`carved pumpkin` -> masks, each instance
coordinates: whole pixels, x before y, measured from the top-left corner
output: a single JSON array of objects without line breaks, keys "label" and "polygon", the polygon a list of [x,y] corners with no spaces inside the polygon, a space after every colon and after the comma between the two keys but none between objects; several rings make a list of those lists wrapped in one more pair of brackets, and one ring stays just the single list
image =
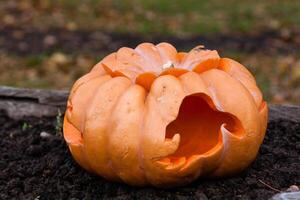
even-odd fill
[{"label": "carved pumpkin", "polygon": [[64,121],[64,137],[75,160],[85,169],[113,181],[121,181],[133,185],[153,185],[159,187],[170,187],[186,184],[200,177],[219,177],[239,172],[247,167],[255,158],[263,140],[266,129],[268,108],[253,77],[247,69],[236,61],[226,58],[220,58],[217,51],[203,50],[200,45],[187,53],[183,52],[177,52],[173,46],[167,43],[161,43],[156,46],[150,43],[142,43],[134,49],[124,47],[106,57],[100,62],[87,74],[78,80],[74,85],[70,94]]}]

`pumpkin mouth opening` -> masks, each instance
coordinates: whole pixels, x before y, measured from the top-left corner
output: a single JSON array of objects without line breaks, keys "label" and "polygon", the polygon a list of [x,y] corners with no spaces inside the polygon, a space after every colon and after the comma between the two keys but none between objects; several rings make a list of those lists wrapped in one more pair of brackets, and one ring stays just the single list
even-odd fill
[{"label": "pumpkin mouth opening", "polygon": [[166,130],[166,140],[172,139],[175,134],[180,134],[180,142],[178,148],[174,153],[163,159],[161,161],[175,164],[181,160],[185,160],[186,162],[190,162],[200,156],[205,156],[213,154],[220,149],[219,147],[223,145],[223,140],[221,130],[222,124],[229,132],[237,137],[242,137],[244,133],[244,130],[240,121],[233,115],[229,113],[218,111],[210,97],[202,93],[197,93],[184,98],[180,107],[178,115],[176,119],[167,125]]}]

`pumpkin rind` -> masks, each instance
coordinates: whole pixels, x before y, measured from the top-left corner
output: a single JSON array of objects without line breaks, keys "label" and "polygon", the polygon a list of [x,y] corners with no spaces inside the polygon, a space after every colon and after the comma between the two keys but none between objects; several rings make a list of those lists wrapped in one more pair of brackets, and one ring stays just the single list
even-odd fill
[{"label": "pumpkin rind", "polygon": [[[257,85],[253,76],[245,67],[233,60],[225,58],[220,58],[216,51],[204,50],[200,47],[193,48],[189,53],[179,52],[171,45],[167,43],[161,43],[156,46],[150,43],[142,43],[135,49],[124,47],[106,57],[93,68],[91,72],[79,79],[74,85],[70,94],[64,121],[64,137],[75,160],[85,169],[113,181],[122,181],[132,185],[153,185],[159,187],[169,187],[187,184],[200,176],[211,177],[219,177],[236,173],[246,168],[255,158],[264,137],[266,129],[268,108]],[[187,111],[191,112],[194,129],[199,131],[194,133],[185,123],[184,116]],[[192,110],[189,101],[200,106],[197,113]],[[215,136],[196,135],[206,133],[200,130],[205,130]],[[199,151],[194,150],[199,142]],[[199,118],[203,114],[204,119]],[[196,145],[193,149],[190,145]],[[181,130],[186,132],[175,132]]]}]

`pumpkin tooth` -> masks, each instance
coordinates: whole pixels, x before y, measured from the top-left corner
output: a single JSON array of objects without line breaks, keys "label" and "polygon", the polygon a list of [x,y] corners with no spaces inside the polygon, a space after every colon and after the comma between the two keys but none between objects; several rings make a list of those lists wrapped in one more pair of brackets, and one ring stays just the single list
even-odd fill
[{"label": "pumpkin tooth", "polygon": [[177,133],[170,139],[170,138],[166,140],[165,140],[164,144],[164,148],[165,150],[163,154],[162,152],[162,156],[166,156],[171,154],[175,152],[177,150],[180,143],[180,135],[181,134]]},{"label": "pumpkin tooth", "polygon": [[180,172],[183,172],[187,170],[189,171],[188,168],[197,168],[199,170],[201,169],[201,165],[203,165],[203,163],[199,163],[197,167],[193,166],[198,164],[196,163],[199,162],[204,162],[199,160],[202,159],[203,159],[207,156],[201,155],[193,155],[188,158],[187,159],[185,165],[180,168]]},{"label": "pumpkin tooth", "polygon": [[157,163],[162,166],[165,167],[169,165],[171,161],[169,158],[163,158],[161,159],[156,161],[156,163]]},{"label": "pumpkin tooth", "polygon": [[160,152],[160,156],[150,158],[152,159],[150,160],[156,161],[154,162],[161,161],[163,160],[161,159],[167,159],[163,161],[168,161],[169,157],[166,156],[173,154],[177,149],[179,145],[180,141],[180,134],[176,133],[172,138],[166,138],[162,146],[160,147],[158,147],[157,151]]},{"label": "pumpkin tooth", "polygon": [[187,160],[186,157],[182,156],[184,157],[177,157],[163,158],[159,160],[155,161],[158,164],[165,170],[172,171],[170,170],[175,171],[176,171],[180,169],[185,165]]},{"label": "pumpkin tooth", "polygon": [[245,136],[243,127],[239,124],[238,126],[236,123],[235,127],[229,127],[231,126],[226,123],[223,123],[220,128],[222,133],[225,132],[227,132],[225,133],[233,136],[231,137],[235,137],[237,139],[241,139]]},{"label": "pumpkin tooth", "polygon": [[176,158],[171,161],[173,162],[169,162],[171,163],[164,168],[167,170],[179,170],[181,168],[185,165],[187,159],[185,158],[187,157],[178,157],[180,158]]}]

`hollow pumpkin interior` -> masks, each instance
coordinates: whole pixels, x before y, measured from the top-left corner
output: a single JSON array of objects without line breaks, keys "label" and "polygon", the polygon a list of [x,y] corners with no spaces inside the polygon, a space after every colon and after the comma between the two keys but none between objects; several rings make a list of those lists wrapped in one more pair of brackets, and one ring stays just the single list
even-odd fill
[{"label": "hollow pumpkin interior", "polygon": [[165,162],[177,162],[184,158],[187,162],[191,160],[194,155],[202,155],[212,151],[219,145],[222,145],[222,136],[220,131],[222,124],[225,124],[225,128],[237,137],[242,137],[244,132],[241,122],[233,115],[229,113],[218,111],[215,107],[211,99],[207,95],[200,93],[185,97],[182,102],[176,119],[167,125],[166,130],[166,140],[171,139],[176,134],[180,134],[180,143],[178,148],[173,154],[161,160]]}]

